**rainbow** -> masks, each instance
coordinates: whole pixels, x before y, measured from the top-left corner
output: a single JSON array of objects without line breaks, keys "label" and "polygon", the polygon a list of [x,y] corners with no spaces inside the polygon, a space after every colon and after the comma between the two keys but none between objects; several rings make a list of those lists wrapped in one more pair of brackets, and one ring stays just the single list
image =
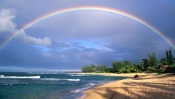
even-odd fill
[{"label": "rainbow", "polygon": [[47,14],[37,18],[34,20],[26,24],[21,28],[10,36],[3,42],[0,45],[0,49],[2,48],[9,42],[23,31],[28,28],[29,28],[38,23],[49,18],[53,17],[53,16],[69,12],[74,11],[88,10],[99,11],[107,12],[116,14],[126,17],[139,23],[143,25],[151,30],[158,35],[168,43],[171,47],[175,48],[175,46],[171,40],[167,38],[164,34],[153,26],[141,19],[136,16],[130,14],[116,9],[107,8],[103,7],[73,7],[75,8],[70,8],[59,10],[57,10],[53,12]]}]

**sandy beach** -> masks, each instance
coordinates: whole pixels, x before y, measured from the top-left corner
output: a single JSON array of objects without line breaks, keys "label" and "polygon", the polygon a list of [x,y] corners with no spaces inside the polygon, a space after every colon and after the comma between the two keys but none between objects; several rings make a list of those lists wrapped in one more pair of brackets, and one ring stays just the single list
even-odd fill
[{"label": "sandy beach", "polygon": [[119,76],[130,77],[127,79],[108,83],[95,87],[94,87],[84,92],[85,96],[80,98],[81,99],[132,99],[130,98],[135,99],[174,99],[175,97],[175,93],[174,95],[175,89],[175,75],[167,74],[155,74],[151,73],[151,74],[138,73],[139,77],[138,78],[134,78],[132,77],[136,74],[110,74],[111,77],[111,75],[115,76]]},{"label": "sandy beach", "polygon": [[137,74],[140,75],[147,75],[147,73],[128,73],[124,74],[110,73],[70,73],[73,74],[86,75],[99,75],[108,76],[112,76],[125,77],[132,77]]}]

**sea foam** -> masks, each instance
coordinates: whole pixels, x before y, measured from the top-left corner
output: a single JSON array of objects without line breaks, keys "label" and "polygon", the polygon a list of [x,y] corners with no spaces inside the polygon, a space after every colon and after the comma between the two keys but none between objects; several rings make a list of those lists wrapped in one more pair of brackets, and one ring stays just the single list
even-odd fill
[{"label": "sea foam", "polygon": [[39,79],[41,77],[39,76],[8,76],[0,75],[0,78],[7,78],[20,79]]},{"label": "sea foam", "polygon": [[73,90],[70,92],[75,93],[80,93],[86,90],[91,88],[91,87],[95,85],[94,83],[90,83],[88,84],[87,84],[82,87],[78,89]]},{"label": "sea foam", "polygon": [[40,80],[44,80],[57,81],[62,81],[60,80],[69,81],[77,81],[77,82],[81,80],[79,79],[63,79],[51,78],[43,78]]}]

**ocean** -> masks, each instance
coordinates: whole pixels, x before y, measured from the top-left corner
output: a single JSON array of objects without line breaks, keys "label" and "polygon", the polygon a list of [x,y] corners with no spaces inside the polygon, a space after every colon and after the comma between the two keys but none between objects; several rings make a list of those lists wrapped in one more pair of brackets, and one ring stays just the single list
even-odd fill
[{"label": "ocean", "polygon": [[94,86],[102,84],[113,81],[124,79],[124,77],[107,76],[93,75],[83,75],[72,73],[60,73],[42,72],[0,72],[0,99],[76,99],[83,96],[83,91],[84,91]]}]

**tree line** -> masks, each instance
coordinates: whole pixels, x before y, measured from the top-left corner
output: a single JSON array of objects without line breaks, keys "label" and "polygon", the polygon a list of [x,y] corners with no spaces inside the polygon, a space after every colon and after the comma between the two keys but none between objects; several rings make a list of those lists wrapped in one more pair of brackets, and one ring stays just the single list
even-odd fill
[{"label": "tree line", "polygon": [[[141,63],[139,64],[132,63],[130,60],[120,61],[117,60],[112,62],[112,68],[107,68],[107,66],[105,64],[101,65],[96,65],[92,64],[89,66],[83,66],[82,71],[82,72],[87,73],[95,72],[98,73],[127,73],[144,72],[157,72],[164,73],[171,72],[175,73],[175,58],[173,56],[171,49],[167,50],[166,51],[166,58],[163,58],[159,61],[158,61],[155,53],[148,54],[148,58],[146,59],[142,59]],[[166,68],[163,68],[164,67]]]}]

